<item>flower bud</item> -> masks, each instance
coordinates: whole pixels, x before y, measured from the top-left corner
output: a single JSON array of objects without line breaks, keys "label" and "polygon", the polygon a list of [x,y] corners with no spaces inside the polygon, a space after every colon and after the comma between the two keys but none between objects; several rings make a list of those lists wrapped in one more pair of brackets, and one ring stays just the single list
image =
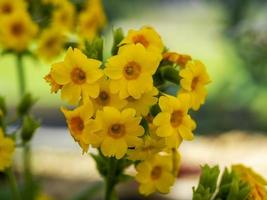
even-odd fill
[{"label": "flower bud", "polygon": [[34,134],[34,133],[36,130],[40,125],[39,121],[36,120],[30,116],[25,116],[23,119],[22,129],[21,133],[21,137],[23,141],[23,142],[27,142],[30,141]]},{"label": "flower bud", "polygon": [[29,94],[25,94],[21,100],[17,108],[17,112],[19,116],[22,116],[28,114],[32,107],[35,103],[37,100],[33,98],[31,94],[27,93]]}]

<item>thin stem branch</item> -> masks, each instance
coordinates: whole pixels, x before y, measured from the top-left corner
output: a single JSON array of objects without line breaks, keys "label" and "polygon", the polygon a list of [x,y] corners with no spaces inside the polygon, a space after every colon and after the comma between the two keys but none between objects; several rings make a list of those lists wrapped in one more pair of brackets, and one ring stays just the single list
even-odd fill
[{"label": "thin stem branch", "polygon": [[12,196],[13,194],[13,199],[16,200],[21,200],[21,198],[18,188],[16,179],[13,171],[12,168],[8,168],[6,171],[6,175],[7,174],[10,185]]},{"label": "thin stem branch", "polygon": [[23,97],[25,93],[26,85],[24,71],[23,62],[23,58],[22,54],[17,54],[17,72],[18,78],[19,90],[21,99]]}]

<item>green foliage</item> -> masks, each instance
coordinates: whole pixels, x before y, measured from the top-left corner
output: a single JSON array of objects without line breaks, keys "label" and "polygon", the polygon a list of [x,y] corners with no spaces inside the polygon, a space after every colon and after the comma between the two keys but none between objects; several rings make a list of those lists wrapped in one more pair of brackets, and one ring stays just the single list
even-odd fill
[{"label": "green foliage", "polygon": [[25,94],[22,98],[17,108],[17,113],[19,116],[23,116],[29,113],[34,104],[36,103],[37,99],[33,98],[33,96],[29,93],[27,94]]},{"label": "green foliage", "polygon": [[98,37],[96,37],[96,38],[89,42],[90,41],[85,41],[85,48],[84,53],[85,53],[87,57],[94,59],[102,60],[103,58],[103,39]]},{"label": "green foliage", "polygon": [[112,52],[112,55],[116,55],[118,52],[120,42],[123,40],[124,36],[124,34],[122,28],[117,28],[119,29],[113,30],[113,44],[111,52]]},{"label": "green foliage", "polygon": [[202,171],[197,189],[193,188],[193,200],[246,200],[250,191],[250,188],[248,184],[240,180],[240,179],[233,171],[229,172],[228,168],[224,170],[222,177],[218,184],[218,179],[220,171],[218,167],[219,166],[211,167],[207,166],[209,165],[204,165],[206,166],[202,167]]},{"label": "green foliage", "polygon": [[27,142],[30,141],[34,134],[36,130],[36,129],[40,127],[40,122],[36,120],[32,117],[28,115],[26,115],[27,116],[24,116],[22,125],[21,136],[21,140],[22,138],[23,142]]}]

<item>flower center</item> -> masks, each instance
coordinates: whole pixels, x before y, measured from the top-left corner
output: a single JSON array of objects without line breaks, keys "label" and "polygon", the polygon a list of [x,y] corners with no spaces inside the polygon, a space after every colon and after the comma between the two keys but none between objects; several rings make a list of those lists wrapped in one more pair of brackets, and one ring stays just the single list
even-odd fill
[{"label": "flower center", "polygon": [[110,97],[108,93],[109,92],[103,91],[102,90],[99,94],[98,98],[96,99],[97,103],[98,103],[104,106],[105,106],[106,104],[107,106],[110,101]]},{"label": "flower center", "polygon": [[199,77],[195,77],[192,79],[191,88],[193,90],[195,90],[197,86],[199,81]]},{"label": "flower center", "polygon": [[140,65],[135,62],[129,62],[124,68],[123,73],[125,78],[129,80],[137,79],[139,76],[141,72],[141,69]]},{"label": "flower center", "polygon": [[54,47],[57,41],[57,39],[58,38],[53,37],[49,38],[46,42],[45,45],[47,48],[52,47]]},{"label": "flower center", "polygon": [[13,35],[18,37],[22,35],[24,31],[24,27],[23,24],[19,23],[14,23],[11,27],[11,31]]},{"label": "flower center", "polygon": [[151,177],[153,180],[158,179],[159,179],[162,173],[162,168],[159,166],[155,166],[151,172]]},{"label": "flower center", "polygon": [[125,131],[125,126],[121,124],[117,124],[119,123],[115,124],[114,124],[111,126],[110,127],[108,132],[110,136],[116,139],[121,138],[123,135],[124,137]]},{"label": "flower center", "polygon": [[70,127],[72,131],[73,129],[73,132],[77,134],[81,134],[84,128],[84,121],[79,117],[75,117],[71,118],[70,123]]},{"label": "flower center", "polygon": [[81,84],[85,83],[86,79],[86,75],[84,71],[79,68],[74,68],[71,73],[71,78],[73,82],[77,84]]},{"label": "flower center", "polygon": [[170,124],[171,122],[171,124],[174,128],[179,126],[182,122],[183,118],[183,112],[178,110],[179,111],[174,111],[171,115]]},{"label": "flower center", "polygon": [[9,4],[7,3],[3,5],[1,10],[2,10],[3,13],[8,14],[12,12],[12,6]]},{"label": "flower center", "polygon": [[67,13],[63,12],[61,13],[59,19],[60,17],[60,22],[63,23],[64,23],[68,20],[68,16]]},{"label": "flower center", "polygon": [[144,36],[144,35],[139,34],[133,37],[133,41],[135,44],[139,43],[142,44],[146,49],[148,47],[149,43]]}]

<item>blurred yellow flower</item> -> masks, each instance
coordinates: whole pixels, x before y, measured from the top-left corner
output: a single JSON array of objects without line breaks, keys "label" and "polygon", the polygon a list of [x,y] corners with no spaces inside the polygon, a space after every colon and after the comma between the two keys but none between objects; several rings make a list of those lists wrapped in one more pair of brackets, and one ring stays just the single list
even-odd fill
[{"label": "blurred yellow flower", "polygon": [[75,9],[73,5],[73,4],[66,0],[62,1],[58,1],[58,3],[52,15],[52,24],[50,24],[54,27],[56,27],[60,30],[65,31],[69,31],[73,28],[75,15]]},{"label": "blurred yellow flower", "polygon": [[134,147],[141,142],[141,138],[138,137],[141,136],[145,133],[143,127],[139,125],[141,118],[139,117],[135,117],[135,109],[125,109],[120,112],[120,111],[112,107],[104,107],[102,111],[98,111],[96,115],[96,122],[101,129],[102,130],[92,133],[88,134],[88,138],[84,138],[86,142],[86,140],[95,147],[100,147],[103,154],[108,157],[114,156],[118,159],[122,158],[126,154],[128,147]]},{"label": "blurred yellow flower", "polygon": [[155,156],[138,164],[136,168],[137,172],[136,179],[140,184],[139,189],[140,193],[145,194],[143,195],[148,195],[156,191],[158,191],[162,193],[168,193],[175,180],[175,176],[173,174],[173,167],[172,158],[170,155],[166,155],[156,154]]},{"label": "blurred yellow flower", "polygon": [[184,68],[186,65],[188,61],[192,60],[192,59],[190,55],[183,54],[179,54],[175,52],[167,52],[163,54],[163,59],[176,64],[180,66],[182,68]]},{"label": "blurred yellow flower", "polygon": [[44,193],[39,193],[35,199],[36,200],[52,200],[54,199],[50,196]]},{"label": "blurred yellow flower", "polygon": [[97,60],[93,59],[88,59],[79,49],[75,49],[69,48],[66,54],[64,61],[59,63],[53,64],[51,71],[51,75],[54,81],[58,84],[63,86],[61,90],[61,98],[71,104],[77,104],[80,99],[81,95],[88,95],[91,97],[96,98],[99,94],[99,85],[98,81],[103,75],[102,71],[100,68],[101,62]]},{"label": "blurred yellow flower", "polygon": [[189,109],[188,100],[189,100],[186,95],[181,95],[177,98],[172,96],[161,96],[159,100],[159,104],[161,111],[153,120],[153,124],[157,127],[156,134],[161,137],[171,137],[172,140],[168,140],[169,142],[173,141],[176,145],[180,143],[179,139],[180,137],[183,139],[188,140],[192,140],[194,136],[193,135],[192,130],[194,130],[196,126],[195,122],[194,122],[188,114],[188,107]]},{"label": "blurred yellow flower", "polygon": [[45,29],[40,36],[38,44],[38,52],[39,56],[47,61],[50,61],[61,53],[63,49],[65,40],[66,39],[59,29],[57,27],[53,27],[51,28]]},{"label": "blurred yellow flower", "polygon": [[13,154],[15,150],[15,144],[13,140],[4,136],[3,130],[0,127],[0,171],[2,171],[11,166],[13,157]]},{"label": "blurred yellow flower", "polygon": [[24,1],[22,0],[0,0],[0,19],[1,19],[6,16],[8,16],[16,12],[25,11],[26,7],[26,5]]},{"label": "blurred yellow flower", "polygon": [[142,44],[146,49],[150,51],[154,51],[160,53],[162,53],[164,46],[160,36],[159,35],[152,27],[145,26],[138,30],[129,30],[128,35],[124,38],[120,44],[120,45],[129,44]]},{"label": "blurred yellow flower", "polygon": [[252,169],[242,165],[233,165],[232,168],[235,173],[239,176],[241,180],[249,184],[250,187],[249,200],[266,200],[267,198],[267,189],[266,191],[267,182],[265,179],[255,172]]},{"label": "blurred yellow flower", "polygon": [[198,110],[200,107],[200,105],[204,104],[207,93],[205,86],[206,85],[211,82],[211,81],[204,65],[199,61],[189,61],[184,69],[181,70],[179,74],[182,78],[180,82],[180,83],[182,90],[179,91],[179,93],[185,93],[189,95],[190,97],[191,106],[194,110]]},{"label": "blurred yellow flower", "polygon": [[0,23],[0,38],[1,42],[6,49],[11,49],[17,51],[22,51],[26,49],[33,38],[36,34],[38,29],[37,25],[33,23],[30,16],[25,12],[16,12],[14,13],[8,17],[4,18]]},{"label": "blurred yellow flower", "polygon": [[146,91],[148,92],[143,93],[139,99],[133,98],[135,97],[130,96],[126,98],[127,102],[126,108],[133,108],[136,110],[136,114],[139,116],[140,115],[145,116],[147,115],[149,111],[151,106],[157,103],[158,100],[156,96],[158,93],[158,92],[157,88],[153,87],[151,91]]},{"label": "blurred yellow flower", "polygon": [[110,88],[112,93],[119,93],[120,98],[125,98],[129,96],[139,99],[144,92],[151,91],[153,87],[153,81],[152,76],[156,71],[162,56],[157,53],[147,51],[141,44],[133,45],[135,44],[129,44],[131,45],[126,45],[120,48],[119,54],[112,57],[108,59],[104,72],[111,80]]},{"label": "blurred yellow flower", "polygon": [[142,142],[133,149],[129,149],[127,155],[128,155],[128,159],[133,160],[144,160],[148,159],[153,156],[157,153],[161,151],[166,147],[164,139],[156,136],[157,135],[151,134],[149,135],[147,135],[142,138]]},{"label": "blurred yellow flower", "polygon": [[103,9],[102,2],[99,0],[89,0],[87,4],[87,6],[85,10],[80,13],[78,21],[78,29],[80,36],[85,39],[92,40],[105,25],[106,23],[106,18],[105,13]]},{"label": "blurred yellow flower", "polygon": [[114,107],[120,110],[127,104],[127,101],[119,98],[120,97],[116,94],[112,94],[110,91],[110,86],[109,88],[110,82],[110,80],[108,80],[105,78],[101,78],[99,82],[100,86],[100,90],[98,96],[95,98],[90,98],[89,96],[85,96],[84,99],[85,102],[89,100],[90,101],[92,101],[94,106],[95,110],[101,110],[106,106]]},{"label": "blurred yellow flower", "polygon": [[96,131],[97,130],[97,126],[95,124],[93,119],[91,119],[94,113],[93,107],[91,102],[89,102],[85,104],[81,106],[80,106],[73,110],[68,110],[64,108],[61,108],[61,110],[64,114],[67,121],[68,127],[72,136],[74,140],[78,142],[82,148],[84,152],[87,152],[88,148],[89,145],[84,143],[82,139],[83,135],[88,134],[92,131]]}]

